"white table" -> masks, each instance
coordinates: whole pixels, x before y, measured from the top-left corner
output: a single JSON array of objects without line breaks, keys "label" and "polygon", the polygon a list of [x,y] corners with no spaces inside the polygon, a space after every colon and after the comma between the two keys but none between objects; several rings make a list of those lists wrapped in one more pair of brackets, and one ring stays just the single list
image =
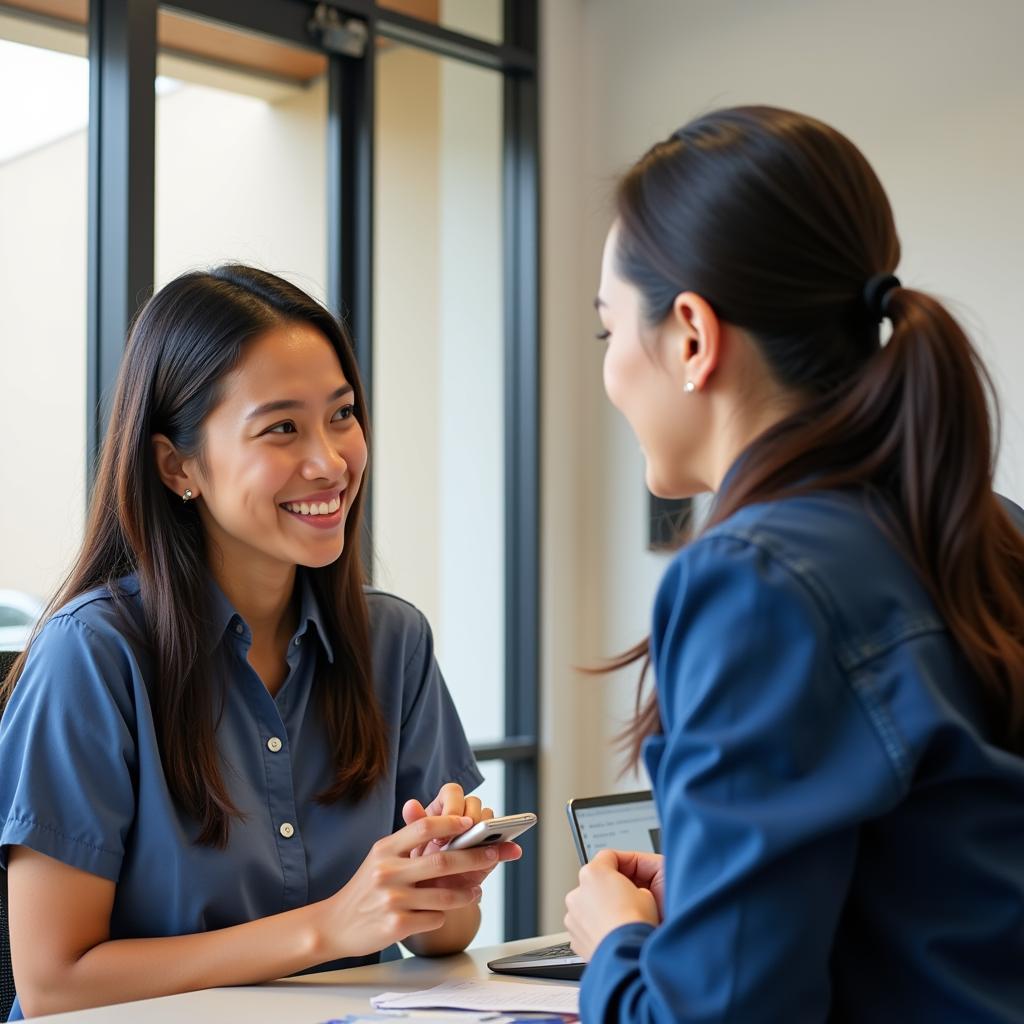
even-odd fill
[{"label": "white table", "polygon": [[453,956],[433,959],[413,957],[378,965],[280,980],[257,986],[213,989],[35,1018],[33,1022],[60,1024],[245,1024],[315,1024],[350,1013],[370,1013],[369,996],[386,991],[414,991],[449,981],[486,978],[499,985],[511,980],[536,984],[574,984],[570,982],[493,975],[486,967],[487,960],[567,940],[565,933],[475,949]]}]

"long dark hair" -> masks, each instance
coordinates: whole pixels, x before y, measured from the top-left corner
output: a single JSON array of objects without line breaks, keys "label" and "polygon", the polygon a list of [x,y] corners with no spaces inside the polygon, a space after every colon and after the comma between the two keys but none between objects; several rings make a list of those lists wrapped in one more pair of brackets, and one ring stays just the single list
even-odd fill
[{"label": "long dark hair", "polygon": [[[766,106],[720,110],[694,120],[651,149],[623,178],[617,190],[618,236],[616,262],[619,273],[639,289],[646,322],[661,324],[680,291],[700,293],[722,320],[747,330],[778,382],[803,399],[799,410],[753,441],[716,503],[705,530],[726,519],[743,506],[822,489],[857,488],[878,496],[882,524],[909,559],[978,679],[998,744],[1024,752],[1024,543],[993,490],[994,440],[989,408],[998,416],[992,383],[963,330],[935,298],[902,286],[888,292],[884,307],[893,329],[886,345],[881,343],[878,314],[864,298],[865,285],[874,275],[894,272],[901,252],[887,195],[865,158],[847,138],[814,118]],[[635,766],[643,739],[660,728],[656,696],[642,697],[642,677],[634,719],[622,736]],[[609,663],[607,669],[624,667],[649,655],[645,640]]]},{"label": "long dark hair", "polygon": [[[224,678],[216,679],[203,644],[210,631],[205,539],[197,510],[168,491],[158,476],[150,437],[163,432],[184,457],[202,456],[204,420],[220,399],[223,379],[237,364],[246,342],[278,323],[298,321],[313,325],[330,342],[354,391],[355,416],[368,436],[364,394],[352,348],[342,325],[325,309],[297,287],[269,273],[239,265],[225,265],[208,272],[188,272],[166,285],[141,310],[129,334],[95,481],[83,544],[71,573],[49,605],[48,613],[95,587],[107,586],[119,600],[118,578],[137,573],[145,622],[144,640],[152,654],[156,674],[148,683],[164,772],[173,797],[200,825],[197,842],[220,847],[227,843],[230,818],[238,815],[224,782],[215,742],[218,696]],[[348,513],[343,554],[334,564],[307,570],[335,652],[332,666],[320,650],[314,678],[334,757],[335,777],[318,798],[325,803],[363,797],[386,772],[388,745],[385,723],[373,690],[368,618],[360,545],[363,487]],[[26,650],[3,683],[3,700],[10,696],[25,664]]]}]

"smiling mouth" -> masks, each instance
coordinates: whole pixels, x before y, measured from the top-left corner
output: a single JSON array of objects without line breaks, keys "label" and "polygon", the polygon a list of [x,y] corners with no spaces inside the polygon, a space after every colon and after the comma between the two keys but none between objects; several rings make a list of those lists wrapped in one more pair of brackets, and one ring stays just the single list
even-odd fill
[{"label": "smiling mouth", "polygon": [[298,515],[311,517],[331,515],[339,510],[341,506],[341,495],[337,495],[328,502],[290,502],[282,503],[282,507],[288,511]]}]

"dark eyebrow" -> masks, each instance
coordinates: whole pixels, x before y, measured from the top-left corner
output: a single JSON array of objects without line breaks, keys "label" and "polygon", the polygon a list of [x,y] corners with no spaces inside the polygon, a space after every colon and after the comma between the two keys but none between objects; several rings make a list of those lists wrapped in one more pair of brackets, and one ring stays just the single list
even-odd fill
[{"label": "dark eyebrow", "polygon": [[[278,411],[293,409],[301,409],[306,407],[306,402],[292,399],[286,399],[264,403],[254,409],[247,414],[246,419],[250,420],[259,416]],[[329,404],[354,391],[352,384],[345,384],[326,397],[325,404]]]}]

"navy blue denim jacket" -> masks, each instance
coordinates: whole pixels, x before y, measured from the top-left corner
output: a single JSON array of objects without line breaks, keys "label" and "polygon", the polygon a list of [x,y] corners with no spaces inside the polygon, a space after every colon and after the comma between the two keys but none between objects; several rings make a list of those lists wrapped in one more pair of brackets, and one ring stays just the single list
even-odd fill
[{"label": "navy blue denim jacket", "polygon": [[644,748],[661,819],[666,865],[665,918],[660,928],[631,924],[615,930],[601,943],[585,975],[581,992],[583,1021],[720,1022],[862,1022],[1024,1021],[1024,760],[992,745],[977,682],[912,568],[876,525],[862,495],[830,492],[744,508],[684,550],[671,563],[656,597],[651,648],[664,730]]}]

